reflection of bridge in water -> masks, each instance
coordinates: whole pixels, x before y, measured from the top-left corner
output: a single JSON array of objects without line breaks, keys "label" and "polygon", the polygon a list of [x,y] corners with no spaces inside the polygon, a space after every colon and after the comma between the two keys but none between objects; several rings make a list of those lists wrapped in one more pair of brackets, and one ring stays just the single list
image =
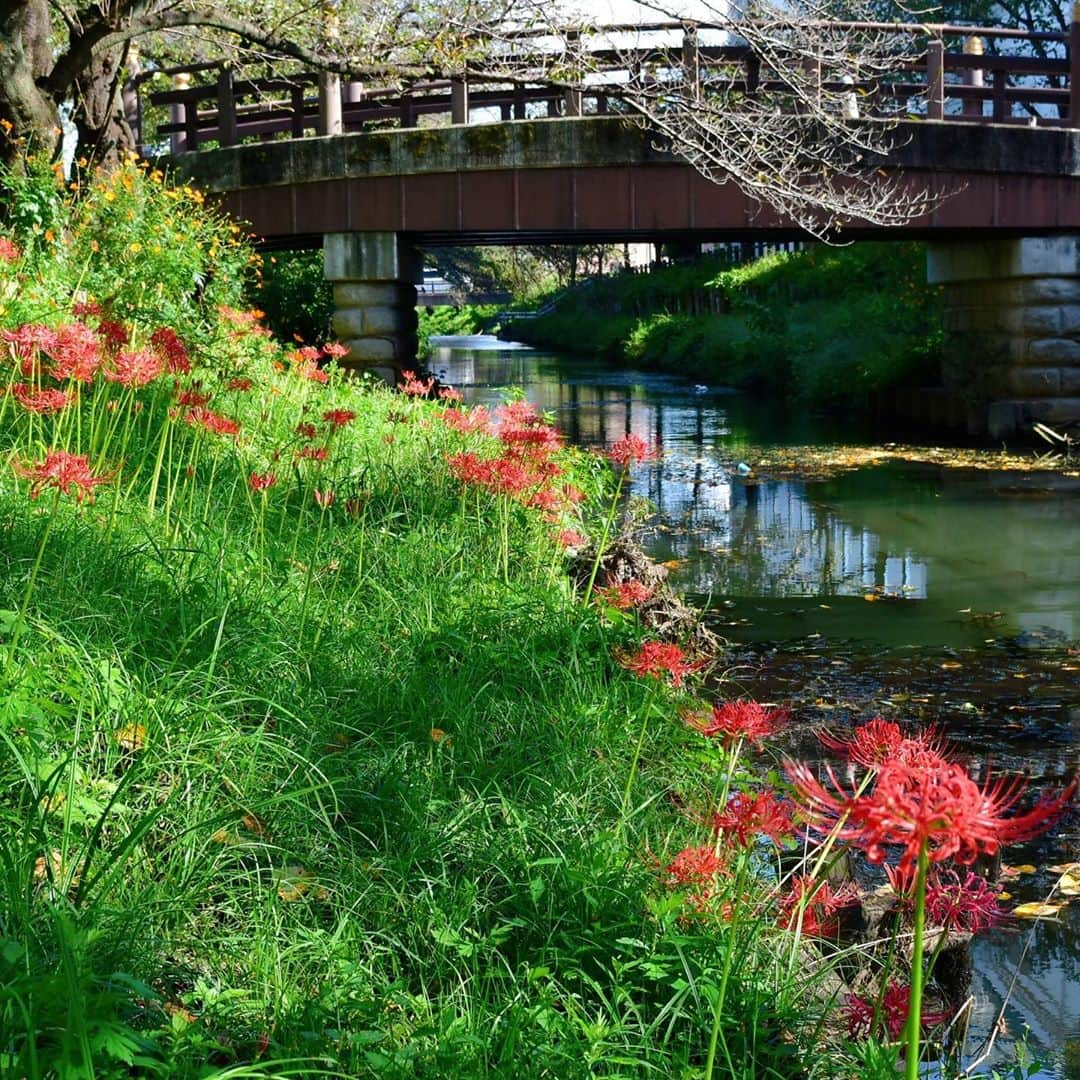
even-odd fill
[{"label": "reflection of bridge in water", "polygon": [[745,402],[691,389],[673,379],[612,370],[578,369],[526,351],[478,350],[470,354],[439,354],[433,364],[449,381],[469,387],[475,401],[499,396],[483,387],[524,386],[531,401],[550,412],[572,443],[604,447],[629,432],[665,447],[664,465],[636,470],[629,493],[647,498],[659,513],[651,543],[660,558],[681,561],[674,581],[682,591],[715,597],[816,598],[879,596],[931,602],[936,617],[962,621],[964,608],[979,613],[1002,612],[1001,623],[1015,629],[1051,628],[1070,638],[1080,635],[1080,552],[1074,542],[1080,514],[1076,501],[1037,488],[1029,491],[1015,475],[976,474],[913,466],[886,466],[843,475],[826,482],[783,481],[748,483],[736,471],[741,445],[753,454],[731,417],[746,410]]}]

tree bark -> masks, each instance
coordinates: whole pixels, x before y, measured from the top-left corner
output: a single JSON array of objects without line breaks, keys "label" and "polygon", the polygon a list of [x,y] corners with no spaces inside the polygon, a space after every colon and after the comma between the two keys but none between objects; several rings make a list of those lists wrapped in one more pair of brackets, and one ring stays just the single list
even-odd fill
[{"label": "tree bark", "polygon": [[47,74],[51,65],[50,20],[47,0],[0,0],[0,161],[10,162],[17,156],[21,141],[56,153],[60,142],[59,112],[56,102],[38,86],[37,80]]},{"label": "tree bark", "polygon": [[118,165],[125,151],[136,149],[134,136],[123,112],[122,89],[125,76],[127,46],[110,49],[95,55],[87,68],[77,76],[74,88],[75,107],[73,115],[78,134],[77,158],[88,162],[91,167],[103,167],[108,170]]}]

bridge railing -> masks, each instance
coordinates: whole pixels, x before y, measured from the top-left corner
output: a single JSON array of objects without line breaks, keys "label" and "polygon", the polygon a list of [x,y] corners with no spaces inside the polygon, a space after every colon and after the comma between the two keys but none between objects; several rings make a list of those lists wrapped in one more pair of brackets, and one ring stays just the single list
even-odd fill
[{"label": "bridge railing", "polygon": [[[728,32],[728,44],[703,44],[702,33],[728,29],[708,24],[668,22],[596,29],[586,51],[599,73],[594,84],[503,82],[468,75],[398,87],[367,87],[332,74],[306,72],[261,78],[237,78],[231,66],[206,64],[171,70],[173,89],[149,93],[149,104],[168,110],[168,120],[156,126],[156,139],[169,142],[172,152],[194,151],[212,142],[225,147],[245,141],[325,135],[390,127],[423,127],[422,117],[440,116],[452,123],[468,123],[474,111],[504,120],[626,111],[618,82],[648,63],[708,89],[710,74],[716,72],[726,90],[784,93],[782,74],[765,69],[762,59]],[[906,112],[932,120],[1080,127],[1080,23],[1074,21],[1068,34],[937,24],[850,24],[852,29],[907,37],[914,58],[887,83],[854,85],[840,71],[824,73],[822,89],[839,94],[850,90],[863,105],[863,114]],[[638,36],[661,35],[664,43],[615,48],[604,43],[630,31]],[[1029,55],[1015,51],[1026,46],[1045,55]]]}]

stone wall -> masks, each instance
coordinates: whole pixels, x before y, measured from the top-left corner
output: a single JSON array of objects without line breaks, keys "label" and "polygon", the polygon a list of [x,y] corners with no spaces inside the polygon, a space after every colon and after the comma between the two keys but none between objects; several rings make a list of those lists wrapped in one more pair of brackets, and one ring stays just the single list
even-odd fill
[{"label": "stone wall", "polygon": [[1080,238],[1076,237],[1029,238],[975,243],[934,244],[928,250],[928,280],[944,287],[946,344],[943,374],[945,386],[962,397],[967,406],[969,430],[999,437],[1029,430],[1035,421],[1061,426],[1080,420]]}]

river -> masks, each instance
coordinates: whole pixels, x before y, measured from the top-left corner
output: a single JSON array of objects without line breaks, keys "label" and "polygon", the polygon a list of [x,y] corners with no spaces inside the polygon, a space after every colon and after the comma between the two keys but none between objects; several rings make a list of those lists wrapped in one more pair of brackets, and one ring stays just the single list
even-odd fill
[{"label": "river", "polygon": [[[472,403],[497,403],[509,388],[520,388],[573,442],[602,447],[631,432],[663,445],[663,461],[635,471],[629,495],[649,500],[640,534],[651,555],[669,567],[671,585],[706,610],[715,629],[736,646],[728,677],[741,695],[791,703],[805,725],[865,720],[877,713],[935,724],[951,737],[972,769],[1027,770],[1035,783],[1058,783],[1077,771],[1080,724],[1080,622],[1080,481],[1049,472],[987,467],[986,455],[972,455],[970,468],[944,467],[941,453],[902,453],[883,458],[867,417],[787,416],[731,392],[660,375],[543,353],[482,337],[434,339],[430,368]],[[978,936],[973,947],[973,1010],[967,1045],[971,1059],[994,1030],[997,1037],[980,1070],[1009,1065],[1014,1040],[1028,1028],[1030,1045],[1044,1063],[1038,1080],[1080,1078],[1080,900],[1049,921],[1010,920]],[[1059,876],[1047,867],[1080,859],[1080,832],[1075,814],[1045,838],[1004,855],[1009,866],[1024,868],[1004,883],[1006,907],[1045,896]],[[795,734],[789,751],[806,753],[811,742]]]}]

